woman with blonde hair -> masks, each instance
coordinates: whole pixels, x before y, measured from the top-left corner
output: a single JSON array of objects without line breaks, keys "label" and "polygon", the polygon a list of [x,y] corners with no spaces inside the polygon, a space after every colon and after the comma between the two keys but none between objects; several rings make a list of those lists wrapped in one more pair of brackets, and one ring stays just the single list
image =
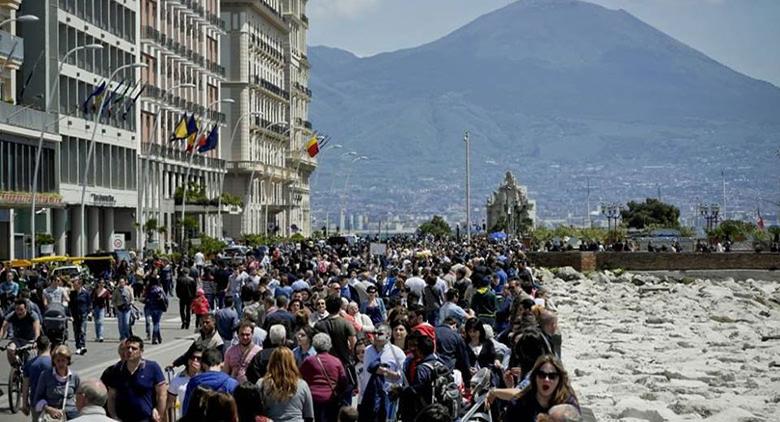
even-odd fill
[{"label": "woman with blonde hair", "polygon": [[313,420],[314,416],[313,402],[311,392],[306,382],[302,379],[292,351],[288,347],[281,346],[272,351],[265,376],[257,382],[260,387],[264,411],[264,415],[276,422],[290,422],[303,420],[309,422]]},{"label": "woman with blonde hair", "polygon": [[52,364],[52,370],[40,374],[35,391],[32,397],[32,402],[35,406],[36,415],[40,415],[39,420],[52,420],[73,419],[79,416],[75,401],[76,391],[81,383],[77,374],[73,373],[70,369],[72,354],[69,348],[65,345],[59,345],[53,349],[51,354]]},{"label": "woman with blonde hair", "polygon": [[537,415],[548,412],[551,407],[561,404],[571,404],[579,410],[579,403],[571,386],[568,375],[559,359],[552,355],[544,355],[538,358],[530,374],[531,383],[522,390],[515,388],[491,389],[488,395],[488,403],[492,402],[496,398],[502,400],[515,400],[508,408],[504,418],[504,421],[535,422]]}]

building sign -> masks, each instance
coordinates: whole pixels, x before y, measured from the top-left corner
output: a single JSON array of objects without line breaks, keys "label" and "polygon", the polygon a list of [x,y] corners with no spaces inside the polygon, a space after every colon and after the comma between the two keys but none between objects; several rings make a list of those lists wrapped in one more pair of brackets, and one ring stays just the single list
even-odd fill
[{"label": "building sign", "polygon": [[[5,205],[22,205],[29,206],[32,201],[32,192],[17,192],[5,191],[0,193],[0,206]],[[40,205],[42,207],[59,207],[63,206],[61,194],[56,193],[36,193],[36,205]]]},{"label": "building sign", "polygon": [[370,252],[372,255],[381,256],[385,256],[387,251],[387,245],[388,244],[384,243],[370,242]]},{"label": "building sign", "polygon": [[116,200],[113,195],[109,195],[95,194],[91,194],[92,202],[96,205],[107,205],[111,206],[116,204]]}]

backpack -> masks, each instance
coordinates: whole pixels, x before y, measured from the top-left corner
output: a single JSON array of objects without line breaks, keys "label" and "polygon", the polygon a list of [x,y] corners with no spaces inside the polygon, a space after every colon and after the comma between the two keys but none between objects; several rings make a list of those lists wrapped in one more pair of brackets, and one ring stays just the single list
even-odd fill
[{"label": "backpack", "polygon": [[458,385],[455,381],[453,371],[446,365],[437,359],[433,362],[425,362],[421,364],[430,369],[433,381],[432,390],[432,400],[431,404],[439,404],[445,407],[451,415],[455,418],[460,415],[463,399],[461,391]]}]

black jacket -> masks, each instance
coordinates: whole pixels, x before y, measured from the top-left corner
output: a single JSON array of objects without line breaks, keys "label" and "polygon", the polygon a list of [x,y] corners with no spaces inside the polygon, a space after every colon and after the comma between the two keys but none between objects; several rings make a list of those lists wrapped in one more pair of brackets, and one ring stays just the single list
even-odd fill
[{"label": "black jacket", "polygon": [[197,284],[195,280],[186,273],[182,273],[177,280],[176,287],[176,294],[178,298],[182,301],[191,301],[195,298],[197,289]]}]

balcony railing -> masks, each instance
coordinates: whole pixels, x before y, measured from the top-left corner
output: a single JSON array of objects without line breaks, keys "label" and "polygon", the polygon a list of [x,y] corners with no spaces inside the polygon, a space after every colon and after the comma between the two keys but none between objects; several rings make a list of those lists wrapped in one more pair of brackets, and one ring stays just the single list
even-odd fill
[{"label": "balcony railing", "polygon": [[[185,165],[189,162],[191,153],[179,148],[171,147],[166,145],[152,144],[149,147],[149,156],[151,157],[167,159],[177,161]],[[208,167],[219,170],[225,170],[226,166],[224,160],[204,156],[200,154],[196,153],[192,161],[195,165]]]},{"label": "balcony railing", "polygon": [[23,106],[16,105],[0,101],[0,123],[7,124],[37,131],[40,131],[42,127],[46,126],[45,131],[49,133],[58,133],[58,128],[57,115],[54,113],[47,113]]},{"label": "balcony railing", "polygon": [[251,80],[255,85],[259,85],[265,89],[277,95],[286,99],[289,98],[289,91],[285,90],[271,82],[267,80],[256,75],[252,75]]},{"label": "balcony railing", "polygon": [[301,16],[301,20],[308,25],[309,23],[309,19],[308,19],[307,15],[303,14]]},{"label": "balcony railing", "polygon": [[10,60],[20,62],[22,62],[24,58],[24,40],[20,37],[11,34],[5,31],[0,31],[0,54],[4,60]]}]

